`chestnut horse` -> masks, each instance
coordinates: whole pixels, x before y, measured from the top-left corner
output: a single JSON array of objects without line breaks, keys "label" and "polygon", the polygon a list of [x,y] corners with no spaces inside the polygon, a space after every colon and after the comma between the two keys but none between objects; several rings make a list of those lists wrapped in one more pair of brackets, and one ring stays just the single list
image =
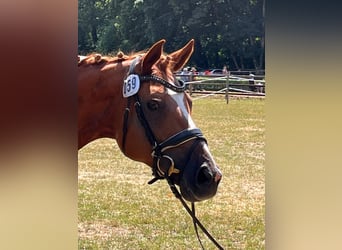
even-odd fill
[{"label": "chestnut horse", "polygon": [[120,52],[116,57],[103,57],[99,54],[94,54],[84,57],[79,57],[78,68],[78,141],[79,149],[93,140],[106,137],[115,139],[122,152],[128,157],[136,161],[142,162],[150,166],[156,179],[162,179],[167,178],[180,187],[181,195],[187,200],[193,202],[208,199],[215,195],[222,175],[213,158],[208,148],[206,140],[191,118],[191,99],[185,91],[185,84],[181,81],[176,79],[174,73],[182,68],[190,58],[194,48],[194,40],[189,41],[184,47],[168,55],[163,54],[164,39],[153,45],[147,52],[128,56]]}]

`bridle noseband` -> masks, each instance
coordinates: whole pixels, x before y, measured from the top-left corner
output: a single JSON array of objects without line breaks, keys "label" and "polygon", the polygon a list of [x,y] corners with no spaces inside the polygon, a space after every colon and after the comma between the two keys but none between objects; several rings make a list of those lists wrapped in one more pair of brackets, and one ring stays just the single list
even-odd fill
[{"label": "bridle noseband", "polygon": [[[180,201],[192,218],[198,240],[203,250],[204,248],[198,234],[197,224],[212,242],[216,245],[219,250],[224,248],[214,239],[197,218],[195,214],[195,209],[194,202],[191,203],[192,207],[192,211],[189,207],[179,192],[170,176],[174,174],[181,174],[190,159],[189,154],[183,166],[176,168],[173,158],[165,153],[167,150],[178,147],[188,142],[193,140],[195,141],[190,148],[189,153],[190,154],[199,142],[202,141],[207,142],[199,128],[187,128],[171,136],[162,142],[158,142],[147,120],[143,111],[139,95],[139,93],[137,93],[127,98],[127,106],[124,113],[123,126],[122,149],[125,154],[126,139],[128,130],[128,121],[132,99],[134,99],[134,106],[138,118],[152,147],[152,154],[153,160],[152,173],[155,177],[147,183],[152,184],[156,181],[162,179],[166,179],[169,185],[171,190]],[[137,75],[141,83],[149,81],[160,83],[165,87],[170,89],[178,93],[181,93],[185,91],[185,84],[182,80],[178,80],[179,86],[171,83],[155,75]],[[128,76],[134,73],[134,69],[141,57],[137,57],[132,62],[129,69]],[[163,158],[168,160],[170,164],[167,171],[163,171],[160,165],[160,162]]]}]

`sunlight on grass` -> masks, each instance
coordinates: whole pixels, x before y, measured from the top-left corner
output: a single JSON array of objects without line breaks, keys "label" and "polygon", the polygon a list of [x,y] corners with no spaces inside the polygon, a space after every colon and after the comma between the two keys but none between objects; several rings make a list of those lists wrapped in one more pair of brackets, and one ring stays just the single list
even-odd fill
[{"label": "sunlight on grass", "polygon": [[[115,141],[108,139],[101,139],[91,143],[79,151],[79,189],[78,210],[79,249],[200,249],[190,218],[178,200],[174,197],[165,181],[161,181],[151,185],[146,184],[151,178],[151,171],[149,167],[126,158],[119,150]],[[197,204],[197,213],[200,220],[220,243],[227,249],[265,249],[265,243],[265,125],[265,115],[264,111],[265,99],[231,99],[228,106],[222,97],[195,100],[193,104],[193,118],[197,126],[202,130],[208,141],[209,147],[216,161],[223,173],[223,178],[220,184],[217,195],[212,199]],[[206,249],[215,249],[212,243],[204,235],[200,235]]]}]

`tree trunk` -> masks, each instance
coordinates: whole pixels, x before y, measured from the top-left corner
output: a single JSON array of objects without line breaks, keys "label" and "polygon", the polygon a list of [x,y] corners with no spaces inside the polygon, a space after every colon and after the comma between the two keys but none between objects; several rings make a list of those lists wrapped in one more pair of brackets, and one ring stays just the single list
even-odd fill
[{"label": "tree trunk", "polygon": [[97,33],[97,29],[95,25],[92,25],[91,33],[94,47],[96,46],[98,40]]},{"label": "tree trunk", "polygon": [[253,64],[255,69],[258,70],[259,70],[260,65],[258,65],[257,60],[255,56],[253,56]]},{"label": "tree trunk", "polygon": [[231,54],[231,56],[233,60],[235,67],[237,70],[240,70],[240,68],[237,61],[236,56],[233,54]]},{"label": "tree trunk", "polygon": [[240,55],[239,57],[241,66],[241,69],[244,70],[245,69],[243,59],[244,61],[243,56]]}]

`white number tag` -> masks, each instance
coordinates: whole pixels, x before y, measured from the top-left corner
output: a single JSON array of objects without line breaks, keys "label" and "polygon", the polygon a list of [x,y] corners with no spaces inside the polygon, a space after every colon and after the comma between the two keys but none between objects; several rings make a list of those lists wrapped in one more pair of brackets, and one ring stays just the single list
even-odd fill
[{"label": "white number tag", "polygon": [[129,97],[134,95],[139,91],[140,87],[140,80],[138,75],[132,74],[131,74],[124,80],[123,89],[123,96],[125,97]]}]

